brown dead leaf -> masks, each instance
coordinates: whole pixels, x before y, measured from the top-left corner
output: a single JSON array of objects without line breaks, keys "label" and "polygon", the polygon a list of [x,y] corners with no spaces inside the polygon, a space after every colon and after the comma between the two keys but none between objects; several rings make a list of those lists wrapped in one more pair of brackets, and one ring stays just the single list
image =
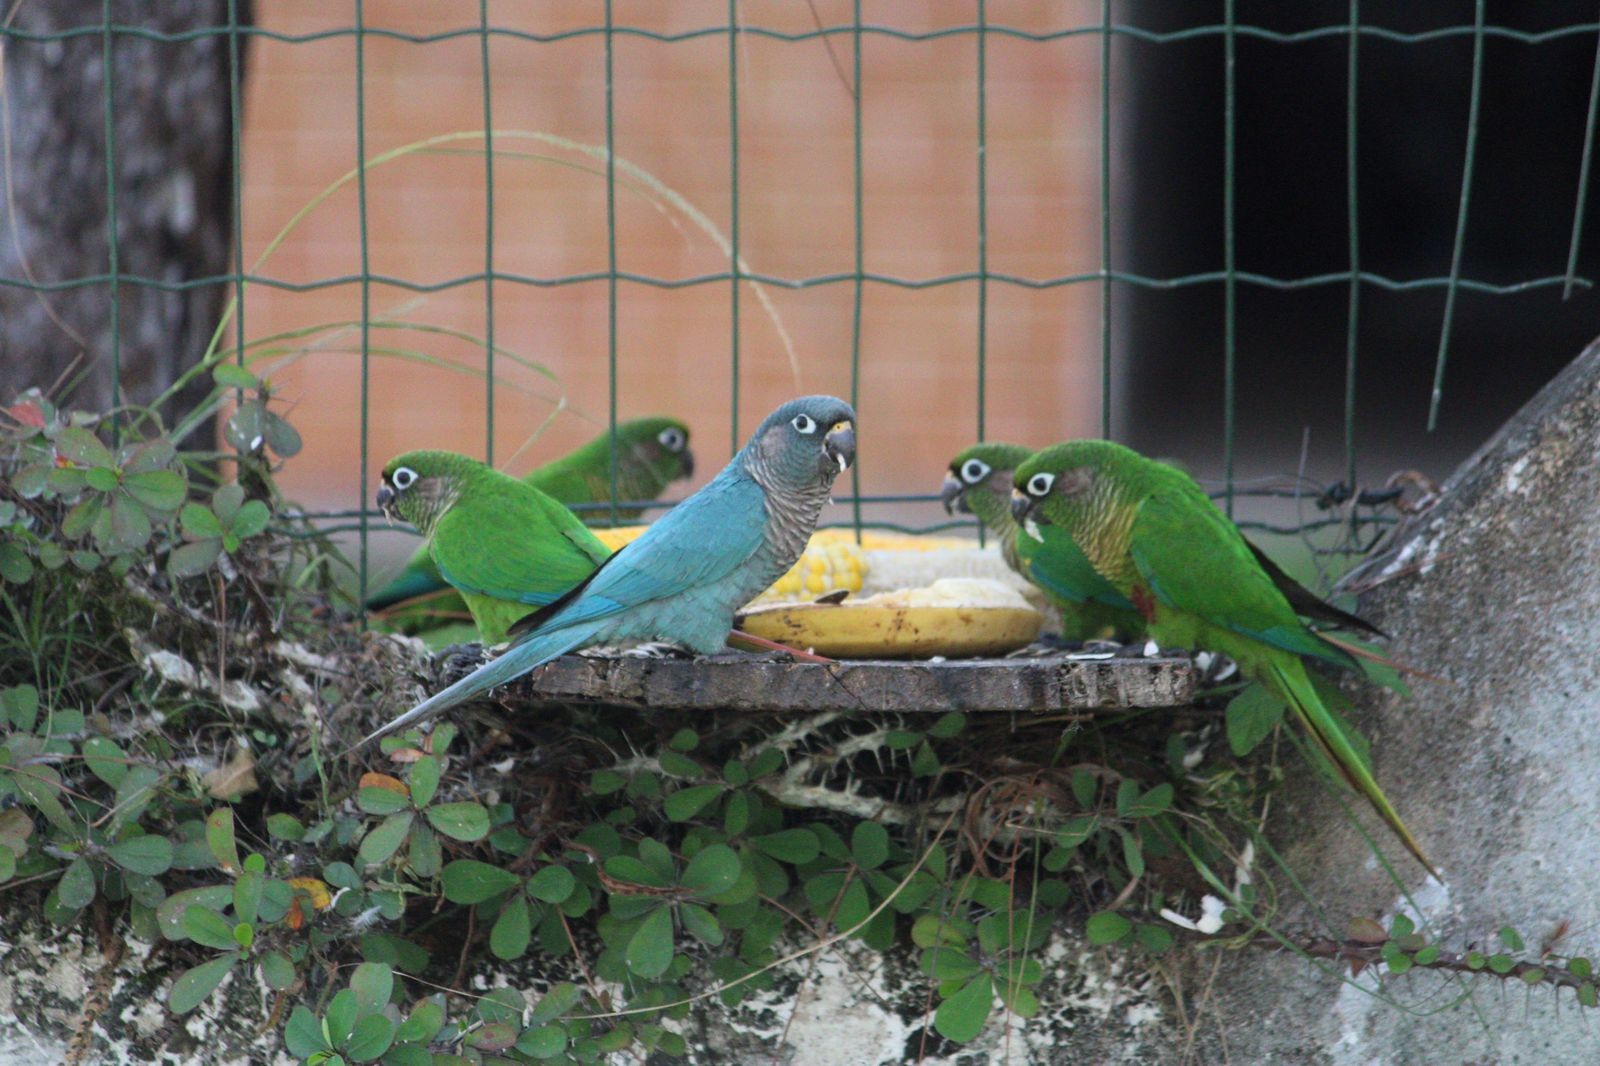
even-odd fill
[{"label": "brown dead leaf", "polygon": [[376,772],[366,772],[361,777],[358,784],[359,789],[378,788],[390,791],[406,797],[410,795],[409,788],[396,777]]},{"label": "brown dead leaf", "polygon": [[1389,935],[1382,925],[1372,918],[1363,916],[1358,916],[1351,919],[1347,931],[1347,938],[1352,941],[1363,944],[1383,944],[1389,940]]},{"label": "brown dead leaf", "polygon": [[331,904],[332,897],[326,884],[319,879],[306,877],[290,878],[287,883],[295,890],[286,919],[287,926],[292,930],[299,930],[305,926],[307,918],[304,904],[308,902],[313,910],[323,910]]},{"label": "brown dead leaf", "polygon": [[221,800],[228,800],[258,790],[259,784],[254,773],[255,760],[248,749],[238,748],[228,763],[204,775],[202,781],[211,797]]}]

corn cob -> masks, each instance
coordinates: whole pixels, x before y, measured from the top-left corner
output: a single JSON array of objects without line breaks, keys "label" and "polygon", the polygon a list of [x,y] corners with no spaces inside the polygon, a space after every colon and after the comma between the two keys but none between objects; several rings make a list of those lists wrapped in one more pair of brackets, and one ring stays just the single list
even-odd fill
[{"label": "corn cob", "polygon": [[[1032,587],[1007,568],[994,546],[980,549],[972,539],[863,531],[858,545],[853,529],[833,528],[816,531],[795,566],[751,603],[808,602],[843,588],[853,596],[924,587],[942,578],[973,578],[997,580],[1027,593],[1035,593]],[[641,525],[593,531],[613,551],[637,538],[646,527]]]}]

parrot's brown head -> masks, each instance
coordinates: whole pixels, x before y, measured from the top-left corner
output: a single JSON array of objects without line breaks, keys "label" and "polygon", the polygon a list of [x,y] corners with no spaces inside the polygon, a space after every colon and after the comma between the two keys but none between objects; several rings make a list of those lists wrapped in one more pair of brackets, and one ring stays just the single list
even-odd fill
[{"label": "parrot's brown head", "polygon": [[1148,466],[1149,461],[1121,445],[1101,440],[1078,440],[1043,449],[1018,466],[1014,474],[1011,507],[1014,520],[1026,530],[1030,524],[1053,524],[1065,527],[1075,537],[1106,514],[1109,508],[1135,489],[1140,464]]},{"label": "parrot's brown head", "polygon": [[1031,449],[1019,445],[997,442],[983,442],[967,448],[952,459],[942,485],[941,500],[948,514],[975,514],[987,524],[994,517],[1003,517],[1009,504],[1013,472],[1018,466],[1033,454]]},{"label": "parrot's brown head", "polygon": [[458,496],[465,479],[473,469],[483,466],[466,456],[446,451],[415,451],[396,456],[384,467],[376,500],[377,506],[391,522],[398,520],[415,526],[426,535],[430,533],[433,525]]}]

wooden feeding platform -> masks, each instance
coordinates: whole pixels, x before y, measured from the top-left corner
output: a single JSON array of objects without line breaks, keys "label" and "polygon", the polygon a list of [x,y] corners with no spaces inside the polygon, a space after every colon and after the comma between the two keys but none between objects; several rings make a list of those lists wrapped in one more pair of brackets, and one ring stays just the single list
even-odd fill
[{"label": "wooden feeding platform", "polygon": [[1048,714],[1116,709],[1183,706],[1193,703],[1198,678],[1187,657],[1141,657],[1081,658],[1059,653],[1028,657],[950,660],[840,660],[830,664],[803,663],[754,654],[730,653],[698,659],[567,655],[503,689],[502,698],[530,704],[576,702],[657,709],[785,712],[876,711],[941,714],[950,711]]}]

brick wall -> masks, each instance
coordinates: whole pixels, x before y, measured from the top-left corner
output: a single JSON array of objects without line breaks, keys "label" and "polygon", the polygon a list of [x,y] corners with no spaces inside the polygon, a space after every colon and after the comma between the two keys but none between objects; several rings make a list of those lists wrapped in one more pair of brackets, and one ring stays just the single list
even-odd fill
[{"label": "brick wall", "polygon": [[[971,271],[978,265],[976,40],[970,34],[919,43],[863,37],[864,234],[866,270],[915,279]],[[740,243],[750,271],[792,278],[853,269],[851,35],[795,43],[739,37]],[[1039,44],[991,34],[988,44],[989,268],[1035,278],[1098,270],[1098,36],[1089,34]],[[975,438],[979,286],[973,282],[917,291],[867,285],[862,316],[860,409],[863,489],[871,493],[932,491],[950,454]],[[340,35],[307,44],[258,39],[251,51],[244,147],[246,266],[292,215],[357,162],[355,40]],[[497,358],[494,444],[497,463],[515,473],[597,432],[607,414],[607,283],[541,288],[501,280],[495,287],[496,342],[551,371],[557,381]],[[728,37],[712,34],[674,43],[615,38],[615,151],[684,197],[726,234],[730,231]],[[1042,443],[1098,428],[1099,294],[1093,283],[1038,291],[991,283],[988,316],[988,436]],[[731,286],[724,282],[668,290],[622,282],[616,314],[619,413],[681,413],[695,428],[703,482],[730,454]],[[429,283],[484,270],[485,207],[482,141],[456,140],[450,154],[410,154],[369,171],[367,213],[371,272]],[[494,168],[494,267],[537,278],[605,270],[607,261],[605,184],[593,158],[502,135]],[[370,343],[444,359],[468,372],[375,355],[370,365],[370,480],[391,453],[420,445],[484,452],[485,389],[481,346],[417,330],[373,329]],[[747,283],[741,297],[739,434],[746,434],[772,405],[800,391],[849,392],[853,284],[768,290],[776,322]],[[414,141],[483,127],[481,39],[475,34],[432,44],[366,39],[366,154],[371,158]],[[307,446],[286,474],[288,492],[315,506],[350,506],[373,491],[360,483],[360,333],[354,328],[314,337],[312,350],[274,377]],[[594,34],[552,44],[492,39],[493,126],[604,144],[604,39]],[[633,182],[618,181],[617,258],[623,271],[679,279],[728,269],[716,241]],[[307,217],[258,270],[297,284],[361,271],[356,185],[352,180]],[[249,339],[360,316],[359,284],[298,293],[259,285],[248,290],[244,322]],[[485,286],[474,283],[423,294],[373,283],[370,315],[483,333]],[[365,24],[413,34],[477,26],[478,4],[462,0],[368,0]],[[490,22],[542,34],[603,23],[598,0],[491,2]],[[848,0],[747,0],[737,5],[741,24],[795,32],[850,22]],[[616,1],[615,22],[669,33],[727,23],[721,0]],[[260,0],[257,21],[264,29],[304,35],[354,24],[352,2]],[[1098,24],[1098,3],[990,0],[988,22],[1038,30]],[[974,22],[974,2],[868,2],[863,21],[919,32]],[[569,407],[532,440],[562,394]],[[793,341],[794,367],[778,326]]]}]

